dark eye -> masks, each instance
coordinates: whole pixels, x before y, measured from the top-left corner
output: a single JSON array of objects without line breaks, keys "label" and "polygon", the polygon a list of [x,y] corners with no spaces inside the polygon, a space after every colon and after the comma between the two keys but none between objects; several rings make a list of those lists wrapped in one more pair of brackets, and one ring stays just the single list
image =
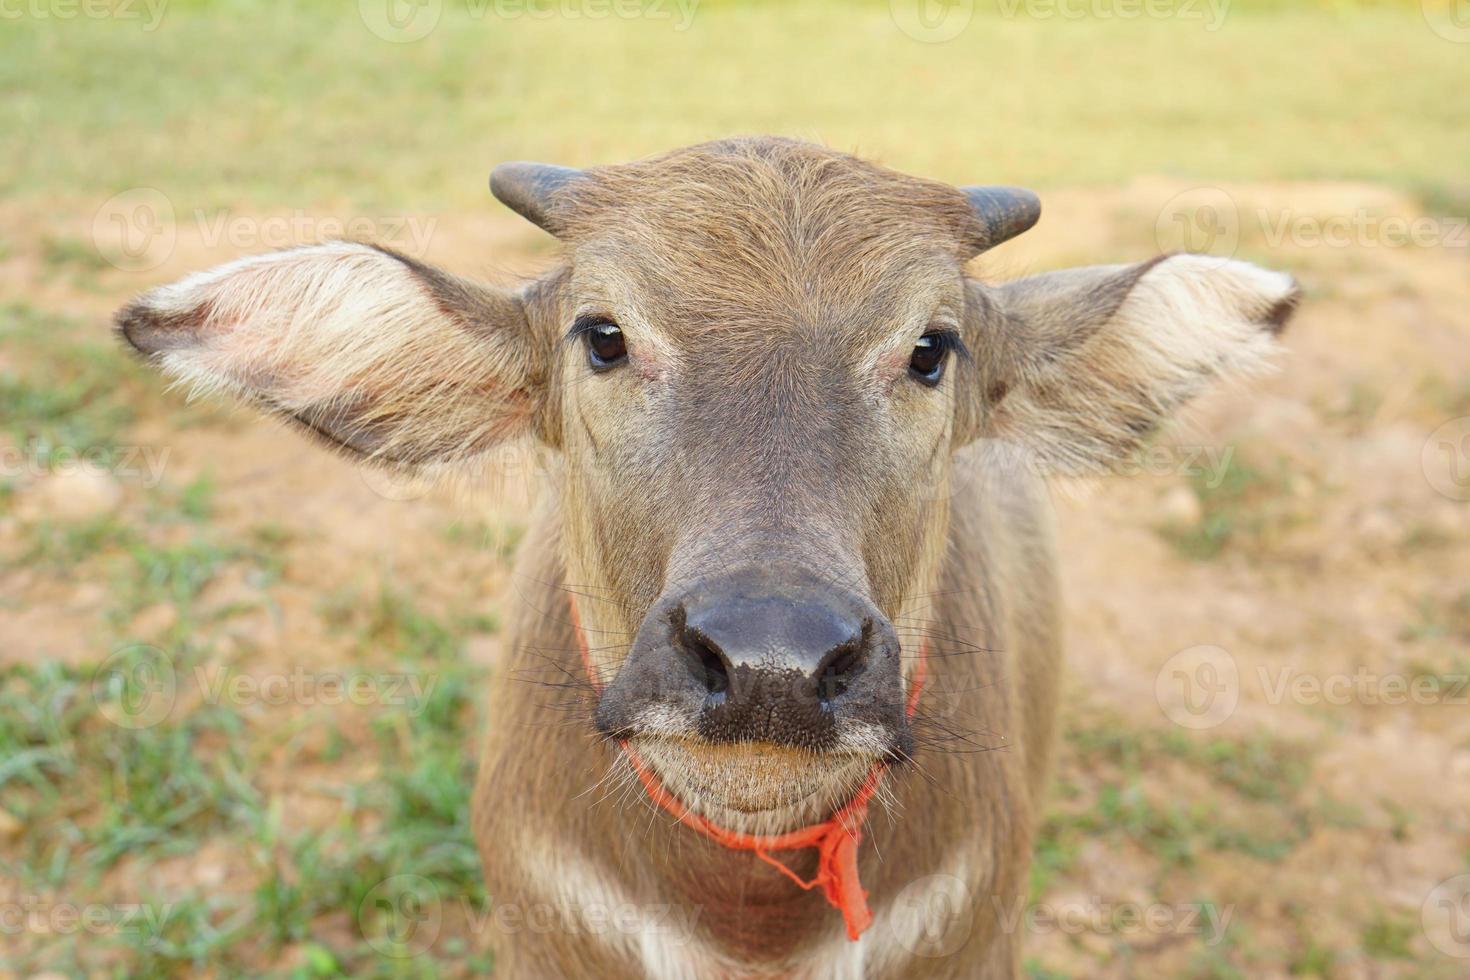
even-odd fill
[{"label": "dark eye", "polygon": [[624,360],[627,355],[623,334],[617,324],[610,321],[600,320],[577,324],[575,328],[584,338],[588,349],[589,364],[596,371],[608,370]]},{"label": "dark eye", "polygon": [[921,383],[931,387],[938,385],[943,376],[944,370],[948,355],[957,342],[953,334],[945,332],[930,332],[922,336],[913,350],[909,367],[910,374]]}]

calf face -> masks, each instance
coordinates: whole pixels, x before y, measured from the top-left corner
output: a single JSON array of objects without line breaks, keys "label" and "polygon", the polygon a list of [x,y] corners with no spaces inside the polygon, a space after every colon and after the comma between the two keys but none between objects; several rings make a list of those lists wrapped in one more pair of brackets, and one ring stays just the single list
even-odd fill
[{"label": "calf face", "polygon": [[534,437],[558,451],[563,560],[598,697],[594,724],[606,735],[631,741],[666,786],[690,808],[734,829],[772,833],[822,819],[855,790],[876,761],[902,759],[912,744],[903,706],[945,544],[952,455],[978,437],[1012,440],[1049,471],[1090,472],[1126,457],[1171,410],[1217,377],[1259,366],[1297,297],[1291,278],[1240,263],[1176,256],[1129,266],[1068,270],[994,287],[966,277],[964,262],[1036,220],[1034,197],[1001,189],[954,190],[800,142],[758,139],[707,144],[635,164],[578,171],[518,164],[497,170],[493,187],[504,201],[563,240],[567,255],[553,271],[513,293],[477,285],[368,245],[336,243],[243,260],[148,293],[118,315],[123,335],[164,369],[202,388],[233,390],[374,463],[415,468],[466,466],[508,438]]},{"label": "calf face", "polygon": [[[914,488],[943,486],[954,441],[956,385],[945,378],[963,341],[963,262],[989,231],[960,192],[801,146],[780,143],[722,147],[563,180],[527,211],[567,241],[572,262],[565,287],[572,348],[560,364],[561,436],[567,459],[568,576],[590,598],[578,605],[594,636],[632,636],[631,648],[596,662],[604,688],[595,718],[602,732],[633,743],[679,796],[725,825],[777,829],[820,818],[878,759],[901,757],[909,748],[898,623],[922,613],[945,531],[945,497]],[[520,204],[524,171],[497,172],[497,189]]]}]

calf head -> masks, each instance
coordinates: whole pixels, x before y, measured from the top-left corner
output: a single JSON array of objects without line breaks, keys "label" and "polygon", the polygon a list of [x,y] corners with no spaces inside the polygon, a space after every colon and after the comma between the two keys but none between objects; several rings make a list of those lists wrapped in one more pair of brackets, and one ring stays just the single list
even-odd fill
[{"label": "calf head", "polygon": [[904,708],[921,630],[944,556],[952,456],[978,437],[1024,446],[1044,471],[1085,474],[1122,460],[1173,410],[1215,378],[1260,366],[1298,296],[1291,278],[1242,263],[1179,255],[1126,266],[1074,269],[992,286],[966,276],[966,260],[1032,225],[1040,210],[1029,192],[1000,188],[951,189],[801,142],[755,138],[707,144],[637,163],[578,171],[532,164],[504,164],[491,178],[499,199],[564,241],[565,257],[551,272],[513,291],[478,285],[369,244],[334,243],[245,259],[150,292],[118,314],[122,335],[164,370],[200,388],[236,392],[372,463],[401,467],[469,466],[509,438],[537,439],[558,452],[562,560],[598,694],[594,722],[602,734],[631,741],[671,792],[691,808],[735,829],[773,833],[822,819],[853,792],[876,762],[904,758],[912,743]]}]

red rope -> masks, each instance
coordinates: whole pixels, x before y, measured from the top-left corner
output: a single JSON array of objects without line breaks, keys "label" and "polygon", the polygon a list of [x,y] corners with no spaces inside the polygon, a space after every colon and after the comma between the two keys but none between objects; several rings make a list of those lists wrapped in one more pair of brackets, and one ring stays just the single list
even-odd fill
[{"label": "red rope", "polygon": [[[827,901],[842,913],[849,939],[855,941],[872,923],[872,914],[859,878],[857,857],[870,800],[882,779],[883,763],[875,763],[853,798],[825,822],[778,835],[754,835],[737,832],[721,826],[690,810],[669,792],[626,740],[619,743],[651,800],[682,822],[727,848],[753,851],[758,858],[774,867],[799,887],[807,891],[820,886]],[[818,849],[819,858],[817,875],[808,882],[769,852],[812,847]],[[592,664],[573,596],[569,598],[572,621],[584,666],[591,683],[600,691],[601,685]],[[926,672],[926,644],[921,643],[906,713],[914,715]]]}]

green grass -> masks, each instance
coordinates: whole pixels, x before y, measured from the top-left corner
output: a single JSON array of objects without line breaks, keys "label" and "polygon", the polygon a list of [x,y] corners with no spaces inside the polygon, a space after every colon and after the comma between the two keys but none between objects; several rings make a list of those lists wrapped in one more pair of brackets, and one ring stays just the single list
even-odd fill
[{"label": "green grass", "polygon": [[1192,956],[1186,976],[1190,980],[1247,980],[1249,974],[1237,967],[1227,958],[1228,950],[1216,947],[1197,950]]},{"label": "green grass", "polygon": [[1427,214],[1441,217],[1462,219],[1470,213],[1470,180],[1462,179],[1457,182],[1437,182],[1419,187],[1418,194],[1422,207]]},{"label": "green grass", "polygon": [[434,662],[446,659],[456,648],[457,638],[448,626],[420,610],[407,595],[388,587],[379,588],[374,594],[365,596],[360,589],[349,587],[330,593],[320,605],[319,611],[326,622],[335,629],[352,635],[359,653],[382,652],[395,657]]},{"label": "green grass", "polygon": [[1070,975],[1047,968],[1034,959],[1028,959],[1025,964],[1026,976],[1030,980],[1071,980]]},{"label": "green grass", "polygon": [[180,513],[189,520],[199,522],[207,520],[213,513],[213,500],[216,488],[212,476],[206,473],[184,486],[178,495],[177,506]]},{"label": "green grass", "polygon": [[[1231,739],[1159,729],[1137,729],[1118,718],[1067,730],[1066,737],[1083,770],[1097,777],[1089,787],[1063,784],[1063,802],[1044,817],[1032,870],[1031,891],[1036,897],[1069,872],[1083,841],[1096,838],[1130,840],[1156,858],[1162,874],[1191,867],[1205,852],[1228,852],[1266,861],[1278,860],[1298,845],[1323,818],[1302,792],[1310,774],[1312,752],[1307,746],[1258,736]],[[1181,763],[1211,780],[1216,797],[1158,802],[1146,791],[1144,773],[1160,771],[1166,760]],[[1246,823],[1221,817],[1219,799],[1238,798],[1256,818]]]},{"label": "green grass", "polygon": [[136,416],[136,405],[126,397],[140,388],[141,372],[124,358],[105,332],[87,328],[73,318],[58,317],[18,303],[0,308],[0,342],[15,361],[0,363],[0,402],[6,409],[0,421],[10,436],[40,467],[55,462],[72,462],[81,455],[104,462],[117,453],[119,439]]},{"label": "green grass", "polygon": [[[1426,379],[1423,385],[1425,399],[1444,419],[1470,414],[1470,380],[1463,377],[1447,378],[1443,376],[1435,376]],[[1470,214],[1470,207],[1464,213]]]},{"label": "green grass", "polygon": [[180,396],[165,393],[157,375],[128,353],[100,319],[57,312],[20,301],[0,304],[0,433],[22,452],[28,476],[88,463],[110,469],[124,480],[148,485],[167,470],[169,446],[139,444],[130,436],[135,422],[150,411],[165,411],[183,428],[223,418],[223,409],[217,404],[186,404]]},{"label": "green grass", "polygon": [[1303,949],[1293,956],[1288,968],[1292,976],[1330,977],[1337,958],[1332,951],[1309,940]]},{"label": "green grass", "polygon": [[[0,571],[23,569],[46,576],[107,583],[107,604],[92,650],[121,652],[101,663],[51,660],[0,666],[0,812],[22,829],[0,849],[0,878],[77,903],[144,902],[158,917],[108,935],[10,936],[0,952],[0,973],[60,970],[69,975],[261,975],[262,963],[291,962],[281,976],[442,976],[489,968],[487,961],[450,934],[427,955],[399,962],[370,944],[372,922],[357,923],[354,910],[379,882],[403,873],[424,876],[454,907],[481,908],[485,900],[468,822],[475,724],[474,698],[484,679],[459,658],[462,630],[494,627],[494,617],[457,612],[436,617],[393,589],[345,596],[325,616],[351,643],[363,674],[413,674],[423,685],[424,699],[369,705],[367,725],[345,736],[332,706],[307,706],[288,716],[260,712],[259,705],[202,697],[200,677],[227,679],[252,668],[251,647],[235,643],[226,656],[217,641],[236,615],[271,602],[291,533],[272,523],[235,531],[214,522],[216,485],[209,473],[181,481],[164,471],[160,485],[141,488],[141,507],[78,521],[46,520],[21,527],[17,547],[0,558]],[[7,354],[22,370],[6,375],[10,433],[24,439],[107,446],[128,438],[135,368],[104,335],[88,337],[85,323],[14,305],[0,312]],[[291,827],[266,779],[281,766],[340,763],[345,758],[374,758],[382,777],[333,787],[341,813],[324,827]],[[147,876],[162,862],[189,859],[213,841],[246,859],[249,879],[221,889],[184,883],[151,891]],[[260,603],[205,603],[209,586],[227,573],[255,588]],[[137,612],[161,606],[175,612],[161,637],[132,637],[130,624]],[[157,702],[161,663],[175,682],[175,699]],[[162,645],[163,651],[134,645],[139,638]]]},{"label": "green grass", "polygon": [[[0,777],[6,809],[28,825],[28,857],[18,872],[31,885],[58,885],[74,873],[92,877],[124,858],[138,859],[190,852],[193,836],[227,829],[255,803],[243,773],[246,755],[240,720],[222,711],[202,710],[149,727],[129,729],[110,723],[109,717],[126,717],[129,700],[150,695],[142,686],[154,676],[114,662],[118,684],[94,683],[94,673],[48,664],[7,668],[3,674],[3,708],[0,712],[0,756],[9,760]],[[60,828],[53,821],[85,813],[85,821]]]},{"label": "green grass", "polygon": [[[127,886],[128,900],[150,903],[159,911],[158,921],[89,943],[86,935],[0,952],[0,969],[70,968],[83,972],[105,962],[125,963],[128,977],[168,977],[210,969],[252,975],[281,951],[309,943],[293,976],[436,976],[489,967],[487,962],[451,936],[412,962],[385,957],[370,943],[372,922],[357,923],[354,912],[380,882],[406,873],[427,878],[443,901],[483,909],[485,898],[467,816],[474,769],[468,749],[481,677],[458,660],[458,647],[447,627],[400,597],[369,607],[367,643],[393,638],[393,651],[433,684],[424,703],[375,706],[368,743],[352,748],[380,763],[382,778],[341,785],[339,819],[322,829],[285,831],[281,802],[258,783],[262,762],[275,751],[307,752],[292,738],[306,728],[334,729],[330,710],[309,715],[292,731],[263,729],[250,719],[248,707],[187,697],[192,668],[210,659],[208,646],[182,647],[169,655],[181,694],[168,714],[150,726],[131,730],[109,722],[150,692],[157,675],[115,662],[100,684],[94,668],[47,663],[0,668],[0,806],[25,828],[0,870],[29,888],[85,897],[115,868],[144,867],[171,856],[192,855],[205,841],[222,840],[249,859],[255,884],[246,890],[190,888],[154,894]],[[194,594],[200,565],[189,561],[169,564],[180,587],[164,591],[185,602]],[[339,924],[329,933],[354,935],[350,942],[323,938],[323,922]],[[136,655],[153,664],[157,654]]]},{"label": "green grass", "polygon": [[0,142],[6,161],[0,191],[7,198],[60,194],[96,205],[125,187],[157,187],[169,197],[180,221],[223,208],[317,205],[410,212],[491,207],[483,182],[492,163],[513,157],[581,164],[618,161],[732,133],[771,132],[815,138],[874,155],[903,169],[954,181],[1011,181],[1047,186],[1121,181],[1143,172],[1221,179],[1366,178],[1433,190],[1463,184],[1470,137],[1451,93],[1466,82],[1464,50],[1428,31],[1417,4],[1234,3],[1218,31],[1187,19],[1007,19],[982,5],[968,29],[946,44],[919,43],[896,29],[887,2],[788,4],[703,1],[688,31],[651,19],[498,19],[450,2],[437,29],[422,41],[395,45],[373,36],[351,10],[310,4],[173,3],[156,31],[123,21],[20,19],[0,34]]},{"label": "green grass", "polygon": [[36,568],[57,571],[69,569],[88,558],[118,547],[124,547],[137,539],[134,530],[112,515],[102,515],[77,522],[58,522],[43,521],[30,529],[25,547],[12,559],[0,559],[0,568]]},{"label": "green grass", "polygon": [[1416,617],[1405,625],[1400,631],[1400,639],[1416,642],[1428,640],[1447,640],[1459,643],[1470,642],[1470,588],[1450,597],[1432,596],[1422,596],[1416,607]]},{"label": "green grass", "polygon": [[1246,459],[1238,452],[1231,455],[1222,474],[1190,473],[1190,483],[1200,503],[1200,518],[1192,524],[1166,523],[1156,528],[1162,537],[1183,557],[1198,561],[1210,561],[1231,551],[1257,557],[1270,552],[1295,525],[1310,518],[1310,513],[1291,499],[1290,470],[1283,460],[1267,467]]},{"label": "green grass", "polygon": [[1157,757],[1166,756],[1206,770],[1212,779],[1253,801],[1278,802],[1289,799],[1306,783],[1310,770],[1310,750],[1305,746],[1261,735],[1227,738],[1170,729],[1137,729],[1117,721],[1068,730],[1068,739],[1088,760],[1109,762],[1130,771],[1142,771]]},{"label": "green grass", "polygon": [[[1197,899],[1212,886],[1209,878],[1199,876],[1204,856],[1225,854],[1232,865],[1255,861],[1263,871],[1288,856],[1319,827],[1341,825],[1332,818],[1337,801],[1307,791],[1315,750],[1309,745],[1256,734],[1234,737],[1135,726],[1122,717],[1101,717],[1067,727],[1064,763],[1053,800],[1039,828],[1030,879],[1032,901],[1044,902],[1049,891],[1070,894],[1080,886],[1076,864],[1085,846],[1096,841],[1143,852],[1152,862],[1150,891],[1162,901],[1187,895],[1218,908],[1237,899]],[[1275,953],[1266,957],[1248,941],[1247,920],[1236,915],[1222,943],[1195,947],[1181,976],[1207,978],[1255,976],[1254,963],[1274,961]],[[1160,795],[1158,788],[1171,784],[1167,769],[1183,765],[1208,782],[1207,788],[1186,796]],[[1111,954],[1126,962],[1134,948],[1119,942]],[[1096,869],[1080,869],[1083,881]],[[1038,963],[1033,975],[1047,975]]]},{"label": "green grass", "polygon": [[483,521],[454,521],[444,529],[444,536],[449,542],[489,552],[506,561],[513,557],[526,531],[525,525],[518,523],[494,524]]},{"label": "green grass", "polygon": [[1382,913],[1370,923],[1363,933],[1362,940],[1364,951],[1373,956],[1381,958],[1406,959],[1413,956],[1411,945],[1415,936],[1419,934],[1418,924],[1406,918],[1392,917]]},{"label": "green grass", "polygon": [[81,273],[83,277],[89,274],[94,275],[107,269],[108,262],[89,241],[69,236],[44,236],[41,243],[41,258],[44,265],[53,270]]}]

